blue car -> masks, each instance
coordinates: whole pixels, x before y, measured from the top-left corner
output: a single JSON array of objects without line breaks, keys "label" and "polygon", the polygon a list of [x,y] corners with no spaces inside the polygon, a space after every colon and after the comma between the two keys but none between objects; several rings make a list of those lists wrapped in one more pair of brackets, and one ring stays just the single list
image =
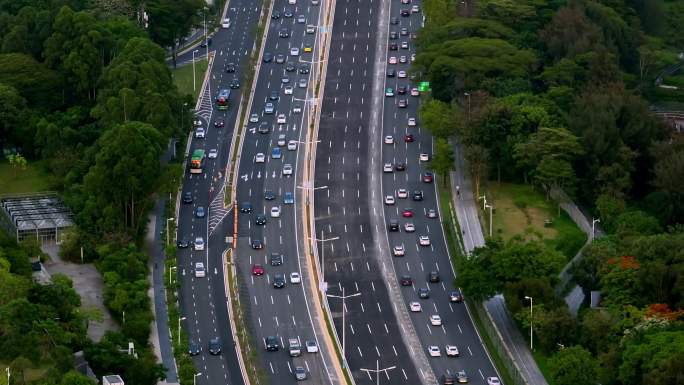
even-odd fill
[{"label": "blue car", "polygon": [[293,204],[294,202],[294,197],[292,192],[286,192],[284,195],[283,199],[283,203],[286,204]]},{"label": "blue car", "polygon": [[201,218],[205,217],[205,212],[204,207],[200,206],[198,207],[197,208],[195,213],[196,215],[196,217]]},{"label": "blue car", "polygon": [[281,148],[277,147],[274,147],[272,150],[271,155],[272,159],[279,159],[282,157],[282,153]]}]

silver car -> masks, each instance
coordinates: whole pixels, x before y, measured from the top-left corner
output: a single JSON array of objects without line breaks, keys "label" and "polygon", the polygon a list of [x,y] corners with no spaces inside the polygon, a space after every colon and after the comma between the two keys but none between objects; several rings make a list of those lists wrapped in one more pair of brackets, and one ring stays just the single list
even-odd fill
[{"label": "silver car", "polygon": [[285,164],[283,167],[283,175],[292,175],[293,171],[293,166],[290,164]]},{"label": "silver car", "polygon": [[307,377],[306,371],[303,367],[299,366],[297,366],[296,368],[295,366],[294,372],[296,380],[301,381],[305,380]]},{"label": "silver car", "polygon": [[273,114],[274,112],[274,107],[273,103],[269,102],[265,104],[264,113],[267,114]]},{"label": "silver car", "polygon": [[301,88],[306,88],[308,84],[308,80],[305,78],[301,78],[300,80],[299,78],[298,87]]}]

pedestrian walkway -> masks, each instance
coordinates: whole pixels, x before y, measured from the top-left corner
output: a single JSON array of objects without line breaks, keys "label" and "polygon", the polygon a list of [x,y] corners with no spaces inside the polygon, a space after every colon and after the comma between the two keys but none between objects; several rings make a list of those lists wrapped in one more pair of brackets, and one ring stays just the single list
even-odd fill
[{"label": "pedestrian walkway", "polygon": [[[494,326],[498,331],[505,349],[499,352],[504,360],[509,359],[513,361],[519,370],[518,374],[513,376],[521,379],[520,384],[537,385],[548,385],[537,365],[524,338],[516,326],[506,308],[503,296],[499,295],[490,299],[484,303],[485,309],[489,314]],[[455,159],[455,171],[450,172],[453,203],[459,225],[462,231],[463,245],[466,253],[470,254],[474,248],[483,246],[485,242],[477,210],[477,198],[474,193],[472,184],[466,173],[467,168],[460,143],[454,140],[453,144]]]}]

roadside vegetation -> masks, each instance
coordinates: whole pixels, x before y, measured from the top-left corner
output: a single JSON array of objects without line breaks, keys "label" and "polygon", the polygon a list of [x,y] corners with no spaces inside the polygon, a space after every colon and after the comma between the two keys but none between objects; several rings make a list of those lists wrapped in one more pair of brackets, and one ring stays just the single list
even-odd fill
[{"label": "roadside vegetation", "polygon": [[[82,247],[86,262],[93,262],[104,278],[104,303],[121,328],[120,332],[108,332],[99,344],[86,339],[82,320],[69,309],[55,317],[52,310],[41,308],[42,298],[34,298],[29,306],[22,302],[22,294],[36,289],[27,281],[16,294],[7,294],[9,280],[0,279],[0,321],[1,362],[29,368],[47,368],[39,378],[12,376],[12,384],[80,384],[70,373],[72,352],[83,349],[96,375],[119,373],[128,384],[154,384],[164,377],[164,368],[158,364],[149,343],[150,327],[153,316],[148,295],[148,256],[142,249],[148,213],[161,186],[168,185],[167,147],[171,138],[186,136],[191,124],[191,97],[178,89],[165,62],[165,48],[177,45],[194,25],[199,25],[206,2],[199,0],[152,0],[144,5],[150,21],[144,24],[137,1],[94,1],[14,0],[0,2],[0,151],[8,161],[18,155],[27,160],[20,168],[8,170],[4,162],[0,167],[0,175],[16,172],[16,177],[2,178],[13,183],[2,192],[21,192],[47,189],[57,191],[73,213],[76,227],[61,245],[63,259],[79,261]],[[24,273],[12,269],[28,264],[28,253],[0,252],[0,261],[9,260],[9,266],[1,267],[25,281]],[[71,296],[69,284],[63,282],[64,297],[54,297],[44,306],[55,306]],[[120,352],[135,343],[135,356]],[[205,12],[216,14],[217,10],[209,7]],[[61,306],[78,307],[70,302]]]},{"label": "roadside vegetation", "polygon": [[[461,143],[477,196],[487,192],[495,200],[495,234],[468,259],[458,260],[458,283],[472,299],[484,299],[501,292],[524,335],[533,323],[536,353],[551,384],[679,384],[684,366],[684,304],[681,293],[684,279],[682,250],[684,210],[684,142],[651,112],[650,105],[661,101],[654,97],[654,80],[660,69],[677,62],[683,44],[680,23],[684,1],[638,0],[601,1],[575,0],[564,2],[483,0],[468,4],[449,0],[429,0],[423,6],[427,21],[418,38],[418,53],[412,69],[422,81],[429,81],[432,92],[424,97],[420,112],[421,124],[436,136],[433,169],[443,178],[452,166],[452,150],[445,140],[456,135]],[[583,250],[585,257],[572,271],[588,299],[591,291],[599,291],[602,297],[598,310],[582,306],[577,315],[571,314],[563,300],[554,294],[559,272],[585,240],[549,199],[553,190],[563,190],[597,219],[607,235]],[[535,298],[532,320],[526,295]]]},{"label": "roadside vegetation", "polygon": [[195,63],[195,88],[193,91],[193,66],[191,62],[181,67],[177,67],[171,71],[173,82],[180,93],[191,95],[192,100],[196,100],[198,98],[204,79],[205,74],[208,66],[208,60],[205,58],[201,59],[197,59]]}]

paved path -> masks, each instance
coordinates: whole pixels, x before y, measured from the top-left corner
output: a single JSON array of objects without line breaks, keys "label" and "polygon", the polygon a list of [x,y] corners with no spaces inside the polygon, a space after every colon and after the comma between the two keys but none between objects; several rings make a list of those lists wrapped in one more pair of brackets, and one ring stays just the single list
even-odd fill
[{"label": "paved path", "polygon": [[[455,171],[451,172],[452,195],[458,221],[462,231],[464,248],[469,254],[475,247],[484,246],[484,239],[477,211],[477,201],[474,195],[472,183],[467,177],[464,157],[461,145],[454,140]],[[503,296],[498,295],[485,302],[485,306],[491,315],[495,325],[499,329],[504,343],[508,348],[521,369],[521,374],[527,383],[531,385],[548,385],[546,381],[533,358],[526,341],[512,320],[506,308]],[[457,186],[461,193],[457,195]]]},{"label": "paved path", "polygon": [[152,332],[150,338],[154,346],[155,352],[158,357],[166,368],[166,378],[165,383],[171,384],[178,383],[177,369],[171,345],[165,290],[164,283],[164,259],[163,244],[165,240],[160,233],[164,219],[163,215],[166,199],[158,199],[153,212],[149,214],[149,219],[147,231],[147,235],[145,240],[147,252],[151,256],[150,261],[152,276],[151,298],[153,302],[155,315],[155,320],[152,326]]}]

